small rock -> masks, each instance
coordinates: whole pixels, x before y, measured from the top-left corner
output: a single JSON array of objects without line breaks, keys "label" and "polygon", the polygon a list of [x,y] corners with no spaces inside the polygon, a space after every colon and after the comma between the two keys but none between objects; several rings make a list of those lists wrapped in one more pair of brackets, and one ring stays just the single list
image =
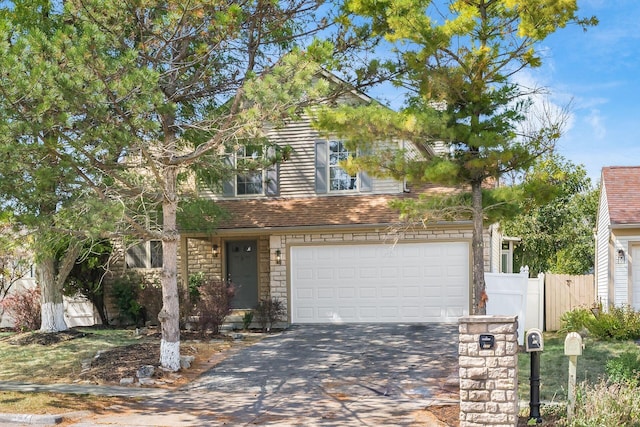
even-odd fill
[{"label": "small rock", "polygon": [[234,333],[230,336],[235,340],[239,340],[244,339],[244,335],[240,333]]},{"label": "small rock", "polygon": [[134,378],[132,377],[124,377],[126,378],[121,378],[120,383],[120,385],[129,385],[133,384],[134,380]]},{"label": "small rock", "polygon": [[180,365],[181,369],[187,369],[191,367],[191,365],[195,359],[195,356],[189,356],[180,356]]},{"label": "small rock", "polygon": [[139,381],[138,381],[140,385],[154,385],[155,383],[155,381],[153,379],[149,378],[139,378]]},{"label": "small rock", "polygon": [[155,366],[151,365],[146,365],[139,368],[138,367],[137,373],[137,377],[140,379],[147,378],[151,378],[153,375],[155,371]]}]

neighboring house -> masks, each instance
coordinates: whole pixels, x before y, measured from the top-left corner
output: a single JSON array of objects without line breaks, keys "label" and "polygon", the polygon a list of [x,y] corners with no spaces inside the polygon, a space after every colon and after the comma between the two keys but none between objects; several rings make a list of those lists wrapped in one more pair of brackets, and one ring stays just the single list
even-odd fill
[{"label": "neighboring house", "polygon": [[[179,279],[184,286],[190,273],[203,272],[209,277],[228,279],[238,288],[232,305],[237,309],[252,309],[264,297],[278,298],[286,304],[289,323],[394,322],[455,322],[461,316],[469,314],[472,305],[471,260],[472,222],[466,221],[407,226],[399,221],[399,212],[389,207],[389,201],[450,190],[435,186],[408,187],[405,182],[373,178],[364,173],[349,175],[338,163],[352,155],[340,139],[322,137],[311,127],[309,117],[268,132],[270,142],[293,148],[290,158],[275,167],[238,175],[223,185],[220,193],[202,192],[201,197],[210,199],[228,212],[229,218],[221,223],[214,234],[182,231],[179,259]],[[485,234],[485,271],[511,271],[504,263],[512,259],[512,243],[503,248],[498,227],[487,227]],[[161,267],[161,255],[151,243],[128,253],[125,263],[134,268]],[[243,158],[263,155],[258,147],[243,147],[231,160],[239,163]],[[423,147],[407,147],[427,155],[431,154]],[[356,94],[360,102],[370,102],[366,95]]]},{"label": "neighboring house", "polygon": [[640,311],[640,166],[636,167],[606,167],[602,169],[601,188],[599,203],[596,236],[595,275],[597,296],[605,308],[611,305],[629,305]]}]

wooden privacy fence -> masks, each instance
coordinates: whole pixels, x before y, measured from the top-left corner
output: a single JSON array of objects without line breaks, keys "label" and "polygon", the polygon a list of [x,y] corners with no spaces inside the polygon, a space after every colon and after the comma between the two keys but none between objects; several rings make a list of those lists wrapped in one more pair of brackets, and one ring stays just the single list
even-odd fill
[{"label": "wooden privacy fence", "polygon": [[558,331],[561,327],[560,318],[564,313],[580,306],[589,308],[596,301],[593,275],[574,275],[552,274],[545,274],[544,278],[545,284],[545,329],[548,331]]}]

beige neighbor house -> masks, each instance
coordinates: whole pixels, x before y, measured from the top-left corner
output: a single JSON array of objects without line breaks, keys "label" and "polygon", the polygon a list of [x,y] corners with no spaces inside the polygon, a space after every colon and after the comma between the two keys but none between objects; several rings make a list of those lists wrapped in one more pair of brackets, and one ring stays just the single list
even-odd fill
[{"label": "beige neighbor house", "polygon": [[[239,310],[251,309],[262,299],[270,297],[280,299],[287,307],[287,323],[456,322],[458,317],[469,314],[471,306],[471,249],[472,225],[469,221],[407,226],[399,221],[399,212],[389,207],[389,201],[449,190],[432,186],[413,188],[400,181],[373,178],[364,173],[349,175],[338,163],[352,155],[340,139],[322,137],[311,127],[309,117],[268,132],[269,142],[293,148],[290,158],[276,167],[237,176],[225,183],[220,193],[202,192],[200,196],[225,209],[230,215],[213,234],[181,231],[179,279],[184,286],[190,274],[202,272],[208,277],[232,280],[238,289],[232,305]],[[497,227],[487,227],[485,234],[485,271],[506,271],[501,264],[513,257],[505,255]],[[129,267],[144,267],[148,274],[161,266],[160,242],[147,242],[137,257],[127,256]],[[231,158],[233,162],[261,154],[258,148],[245,147]],[[435,155],[429,148],[410,146],[418,155]],[[361,94],[354,94],[358,102],[371,102],[369,98]]]},{"label": "beige neighbor house", "polygon": [[628,305],[640,311],[640,166],[635,167],[606,167],[602,169],[601,188],[599,203],[596,236],[595,275],[597,296],[605,308],[611,305]]}]

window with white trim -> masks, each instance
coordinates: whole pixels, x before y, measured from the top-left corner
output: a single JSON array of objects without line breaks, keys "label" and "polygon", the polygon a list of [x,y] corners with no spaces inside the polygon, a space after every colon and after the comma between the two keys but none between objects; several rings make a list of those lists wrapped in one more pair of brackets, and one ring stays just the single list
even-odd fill
[{"label": "window with white trim", "polygon": [[249,144],[240,147],[235,153],[227,158],[230,167],[236,170],[236,174],[227,181],[223,183],[223,195],[228,197],[262,195],[273,196],[278,194],[278,164],[274,164],[264,168],[264,161],[266,157],[275,154],[271,151],[276,149],[273,147],[268,147],[262,144]]},{"label": "window with white trim", "polygon": [[342,168],[342,164],[350,159],[355,158],[355,153],[348,150],[344,141],[337,139],[316,141],[316,193],[360,192],[371,191],[371,181],[367,174],[362,172],[352,175]]},{"label": "window with white trim", "polygon": [[126,268],[132,268],[148,269],[157,268],[162,268],[163,264],[162,242],[159,240],[153,240],[139,243],[128,248],[126,254]]}]

